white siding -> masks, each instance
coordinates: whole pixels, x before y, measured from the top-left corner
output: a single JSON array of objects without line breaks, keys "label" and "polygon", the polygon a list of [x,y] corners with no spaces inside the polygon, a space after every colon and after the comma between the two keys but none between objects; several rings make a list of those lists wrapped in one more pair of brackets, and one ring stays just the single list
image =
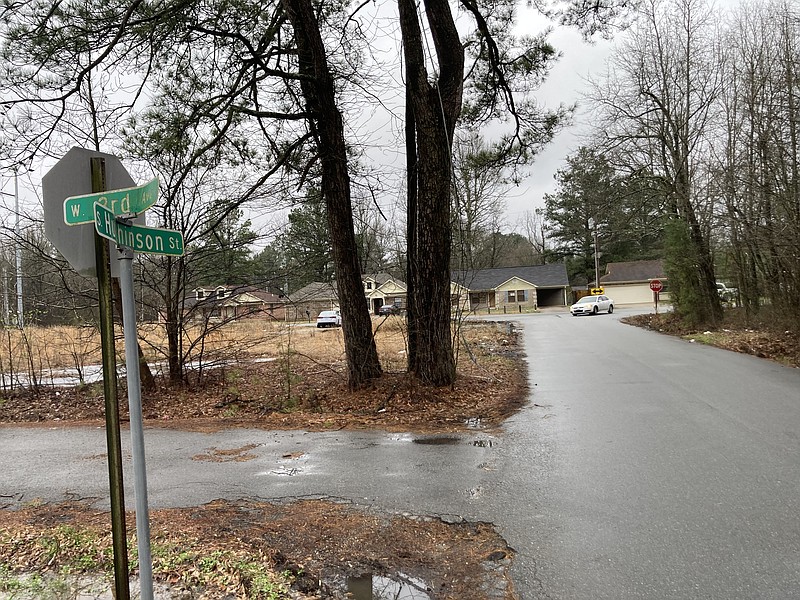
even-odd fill
[{"label": "white siding", "polygon": [[[649,288],[649,283],[638,283],[636,284],[610,284],[604,285],[605,293],[608,296],[614,301],[615,305],[628,304],[632,304],[653,303],[653,293]],[[665,300],[664,294],[660,294],[660,302]]]}]

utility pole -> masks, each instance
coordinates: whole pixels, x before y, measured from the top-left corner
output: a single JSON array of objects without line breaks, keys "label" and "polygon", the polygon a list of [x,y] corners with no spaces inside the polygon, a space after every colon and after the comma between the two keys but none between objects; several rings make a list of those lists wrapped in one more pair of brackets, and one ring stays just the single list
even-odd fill
[{"label": "utility pole", "polygon": [[594,250],[595,272],[595,288],[599,288],[599,256],[598,243],[597,224],[595,220],[594,233]]},{"label": "utility pole", "polygon": [[20,228],[19,196],[18,181],[18,173],[15,169],[14,176],[14,186],[15,208],[16,219],[15,226],[15,235],[16,239],[15,250],[16,272],[17,315],[17,325],[21,331],[24,327],[24,318],[22,288],[22,267]]},{"label": "utility pole", "polygon": [[2,269],[3,287],[2,285],[3,299],[3,325],[7,327],[10,323],[9,291],[8,286],[8,278],[7,267],[4,265]]}]

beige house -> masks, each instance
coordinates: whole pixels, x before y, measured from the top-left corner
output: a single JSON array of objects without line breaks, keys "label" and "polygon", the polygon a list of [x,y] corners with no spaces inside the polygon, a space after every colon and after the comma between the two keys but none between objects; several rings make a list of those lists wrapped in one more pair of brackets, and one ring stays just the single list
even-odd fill
[{"label": "beige house", "polygon": [[[297,319],[315,318],[320,311],[339,308],[338,292],[335,283],[329,283],[313,282],[291,294],[289,299]],[[402,308],[406,307],[407,288],[404,282],[385,273],[363,274],[362,279],[364,288],[365,300],[369,309],[373,314],[377,314],[381,306],[389,304]]]},{"label": "beige house", "polygon": [[648,260],[644,261],[637,261],[610,263],[606,265],[606,274],[600,278],[600,285],[604,288],[605,294],[612,298],[615,305],[654,303],[654,294],[650,287],[650,282],[656,279],[660,280],[665,287],[659,294],[659,302],[669,301],[666,276],[662,260]]},{"label": "beige house", "polygon": [[371,313],[377,314],[382,305],[393,305],[401,309],[405,308],[407,303],[407,287],[405,283],[386,274],[376,274],[372,275],[363,275],[363,280],[365,288],[365,293]]},{"label": "beige house", "polygon": [[[564,264],[553,264],[452,272],[451,295],[453,307],[468,312],[483,309],[516,312],[552,306],[566,306],[570,293],[566,270]],[[289,318],[314,319],[320,311],[340,308],[335,283],[323,283],[315,282],[308,285],[290,295],[291,312]],[[377,314],[382,305],[392,305],[404,310],[407,305],[407,286],[404,282],[385,273],[362,275],[365,299],[371,313]]]},{"label": "beige house", "polygon": [[185,303],[185,312],[195,319],[207,319],[230,320],[251,317],[264,317],[277,320],[285,320],[287,299],[252,286],[233,286],[221,285],[213,287],[204,287],[193,289],[193,297],[187,299]]},{"label": "beige house", "polygon": [[457,271],[452,274],[451,292],[454,306],[466,311],[498,309],[507,312],[514,312],[537,309],[541,307],[566,306],[570,295],[570,289],[565,264],[550,264],[518,267],[507,267],[468,271]]}]

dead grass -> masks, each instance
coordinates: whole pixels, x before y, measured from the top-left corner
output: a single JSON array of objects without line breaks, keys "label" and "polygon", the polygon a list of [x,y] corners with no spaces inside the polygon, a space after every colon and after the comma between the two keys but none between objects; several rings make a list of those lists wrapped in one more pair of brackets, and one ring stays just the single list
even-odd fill
[{"label": "dead grass", "polygon": [[[463,326],[458,365],[458,380],[448,388],[428,388],[406,374],[405,336],[400,319],[379,322],[375,336],[385,374],[366,390],[348,392],[342,334],[340,329],[292,328],[256,351],[257,346],[248,346],[250,356],[208,372],[206,379],[196,385],[174,386],[161,379],[158,389],[143,394],[144,414],[149,426],[207,429],[236,426],[322,430],[348,428],[381,428],[389,430],[444,431],[466,429],[469,423],[495,427],[520,406],[526,396],[526,368],[519,352],[516,332],[509,332],[507,324],[477,323]],[[101,421],[103,417],[102,387],[96,384],[68,389],[40,388],[35,394],[25,390],[6,393],[0,400],[0,422],[32,423]],[[246,330],[237,327],[226,340],[243,339]],[[122,417],[126,419],[127,407],[122,402]]]},{"label": "dead grass", "polygon": [[[200,344],[203,331],[199,326],[187,328],[183,343],[185,349],[194,348],[192,354],[194,358],[202,350],[208,360],[277,357],[291,351],[314,357],[323,362],[332,362],[344,356],[344,347],[341,329],[319,329],[305,322],[291,323],[266,319],[248,319],[224,324],[207,332]],[[29,326],[23,331],[11,328],[3,330],[0,336],[0,373],[12,373],[29,370],[64,369],[101,363],[99,331],[93,325],[81,326],[55,326],[43,327]],[[394,317],[374,321],[378,343],[385,352],[392,370],[404,368],[405,329],[402,319]],[[143,323],[138,325],[139,338],[147,360],[156,363],[164,360],[167,354],[167,341],[163,324]],[[114,328],[118,362],[124,361],[124,341],[121,327]]]}]

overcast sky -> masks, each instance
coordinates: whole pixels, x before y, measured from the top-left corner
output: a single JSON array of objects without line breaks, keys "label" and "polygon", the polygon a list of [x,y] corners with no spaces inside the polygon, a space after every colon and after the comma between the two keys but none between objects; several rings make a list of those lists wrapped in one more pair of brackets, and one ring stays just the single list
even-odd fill
[{"label": "overcast sky", "polygon": [[[579,101],[587,76],[602,71],[611,43],[600,40],[592,45],[583,42],[578,32],[567,28],[555,28],[549,40],[563,55],[554,68],[551,75],[536,95],[536,99],[544,106],[554,108],[561,103],[570,104]],[[551,145],[540,155],[530,171],[531,175],[518,187],[512,190],[507,203],[508,227],[514,230],[526,211],[542,206],[543,195],[554,190],[554,174],[564,163],[564,158],[578,146],[583,117],[578,113],[573,126],[560,133]],[[403,95],[399,94],[387,102],[395,116],[374,112],[362,103],[359,109],[372,124],[375,145],[368,153],[371,159],[394,170],[404,164],[404,155],[402,151],[402,111]],[[50,161],[20,178],[20,192],[24,205],[36,206],[41,177],[51,166]],[[523,8],[517,24],[521,32],[532,34],[539,33],[552,24],[532,9]],[[384,47],[389,63],[399,60],[400,50],[397,40],[392,40],[396,23],[390,21],[392,31],[385,30]],[[13,206],[13,182],[7,173],[2,173],[0,205]],[[380,204],[396,203],[398,196],[391,195],[381,200]],[[399,69],[392,68],[391,78],[399,80]]]},{"label": "overcast sky", "polygon": [[[605,71],[605,63],[613,43],[599,39],[593,45],[584,42],[577,30],[561,27],[555,29],[549,39],[562,56],[554,68],[550,76],[536,95],[537,100],[547,107],[555,107],[562,103],[566,105],[579,102],[579,109],[572,126],[562,131],[537,159],[531,169],[531,174],[520,187],[512,191],[507,203],[508,225],[513,229],[516,223],[523,218],[525,212],[543,206],[542,196],[555,190],[554,174],[565,165],[565,158],[581,145],[581,134],[586,131],[586,116],[580,109],[581,95],[587,88],[586,80],[589,75],[597,75]],[[521,24],[532,23],[540,30],[546,22],[529,11],[522,13]]]}]

